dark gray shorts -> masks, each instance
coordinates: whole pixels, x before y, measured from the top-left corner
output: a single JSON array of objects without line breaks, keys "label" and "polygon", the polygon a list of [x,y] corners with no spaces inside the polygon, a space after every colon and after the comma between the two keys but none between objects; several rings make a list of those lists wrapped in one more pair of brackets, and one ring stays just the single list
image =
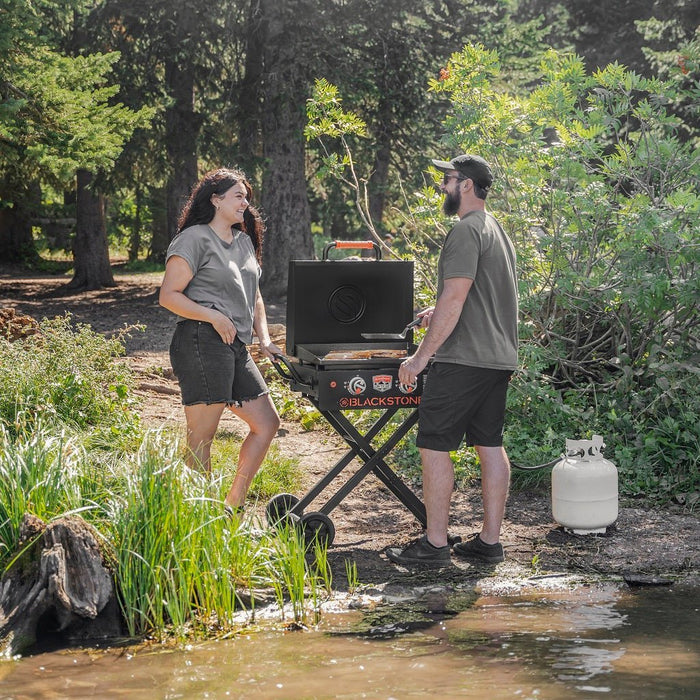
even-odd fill
[{"label": "dark gray shorts", "polygon": [[444,452],[456,450],[466,435],[467,444],[488,447],[497,447],[502,445],[503,430],[507,390],[512,371],[473,367],[448,363],[433,363],[428,372],[419,409],[419,423],[416,445],[423,448]]},{"label": "dark gray shorts", "polygon": [[226,403],[239,406],[244,402],[268,393],[267,385],[243,342],[236,338],[231,345],[226,345],[211,324],[199,321],[186,320],[178,322],[170,347],[170,358],[172,367],[180,386],[183,405]]}]

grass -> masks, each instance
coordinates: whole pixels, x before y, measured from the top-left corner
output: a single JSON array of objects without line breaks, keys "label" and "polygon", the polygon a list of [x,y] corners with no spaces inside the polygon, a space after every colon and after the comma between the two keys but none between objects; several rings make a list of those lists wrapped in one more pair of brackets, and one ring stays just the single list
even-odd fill
[{"label": "grass", "polygon": [[[251,485],[248,496],[250,500],[266,501],[279,493],[295,492],[300,488],[301,480],[301,471],[297,459],[282,456],[278,446],[273,443]],[[219,475],[222,485],[229,485],[233,477],[241,443],[241,436],[234,432],[219,430],[212,447],[212,471]],[[222,500],[225,494],[221,493]]]},{"label": "grass", "polygon": [[359,578],[356,561],[349,559],[345,559],[345,569],[348,593],[352,595],[357,592],[359,585]]},{"label": "grass", "polygon": [[0,425],[0,567],[8,561],[18,543],[21,523],[25,512],[31,512],[46,521],[60,513],[76,512],[90,507],[90,503],[82,498],[82,482],[80,465],[84,463],[85,453],[77,442],[63,434],[50,433],[39,424],[33,423],[35,429],[27,434],[26,440],[14,441],[12,433],[6,426]]},{"label": "grass", "polygon": [[128,274],[145,273],[164,273],[164,263],[152,261],[145,259],[139,259],[134,261],[126,261],[122,263],[113,264],[113,271],[116,273]]},{"label": "grass", "polygon": [[25,511],[47,520],[78,512],[101,533],[116,585],[123,617],[130,635],[187,638],[208,636],[219,631],[229,631],[250,590],[265,588],[274,590],[282,611],[289,602],[294,622],[304,623],[309,611],[318,612],[320,598],[330,593],[330,571],[323,546],[315,543],[311,558],[301,530],[293,527],[277,530],[254,531],[252,515],[240,520],[224,515],[220,479],[216,474],[206,475],[185,467],[179,442],[163,431],[147,431],[136,453],[115,461],[106,473],[93,469],[90,453],[75,438],[54,435],[52,428],[35,424],[33,432],[15,437],[5,428],[0,434],[2,453],[0,460],[0,566],[10,566],[19,543],[19,528]]},{"label": "grass", "polygon": [[[128,367],[117,359],[124,351],[118,341],[109,341],[84,326],[72,327],[70,316],[41,323],[41,334],[12,344],[0,338],[0,573],[12,565],[19,547],[19,530],[25,513],[31,513],[46,521],[70,514],[79,514],[101,534],[107,564],[111,567],[121,609],[130,636],[190,638],[224,634],[240,626],[240,613],[246,600],[249,617],[255,614],[250,592],[260,588],[274,590],[281,610],[290,605],[295,623],[303,623],[311,610],[317,616],[319,600],[330,592],[330,574],[324,547],[318,544],[310,551],[299,529],[256,531],[253,515],[240,520],[225,516],[222,500],[232,478],[241,438],[231,433],[216,441],[212,474],[204,474],[186,467],[178,431],[145,430],[138,419],[138,407],[131,397],[132,378]],[[285,458],[273,446],[251,488],[251,499],[265,500],[275,494],[299,489],[300,471],[296,460]]]}]

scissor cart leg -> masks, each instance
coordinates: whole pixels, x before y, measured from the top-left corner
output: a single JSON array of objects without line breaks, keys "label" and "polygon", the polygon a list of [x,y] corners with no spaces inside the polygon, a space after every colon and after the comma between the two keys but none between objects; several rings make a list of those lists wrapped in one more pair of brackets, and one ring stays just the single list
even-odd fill
[{"label": "scissor cart leg", "polygon": [[[340,411],[327,411],[323,414],[350,446],[352,453],[360,458],[365,463],[322,508],[322,512],[329,512],[338,505],[345,496],[371,471],[376,475],[419,521],[425,528],[427,524],[426,512],[424,504],[392,469],[385,463],[384,458],[408,432],[418,420],[418,413],[415,409],[384,443],[379,449],[375,450],[370,443],[371,438],[378,433],[381,428],[375,430],[377,423],[364,437]],[[377,421],[386,424],[397,410],[389,410]]]}]

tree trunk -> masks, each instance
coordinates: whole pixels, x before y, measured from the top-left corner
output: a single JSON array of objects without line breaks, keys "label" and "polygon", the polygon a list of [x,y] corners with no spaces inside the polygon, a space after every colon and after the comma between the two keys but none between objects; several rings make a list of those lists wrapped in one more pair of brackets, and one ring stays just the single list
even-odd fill
[{"label": "tree trunk", "polygon": [[166,189],[160,188],[151,188],[149,195],[149,207],[152,215],[151,232],[151,241],[149,251],[147,258],[149,262],[164,262],[168,246],[171,239],[168,230],[166,198]]},{"label": "tree trunk", "polygon": [[39,259],[32,233],[32,218],[37,216],[38,210],[41,203],[41,191],[39,185],[35,183],[22,194],[9,195],[15,203],[8,208],[0,206],[0,260],[12,263],[36,263]]},{"label": "tree trunk", "polygon": [[262,96],[261,94],[264,74],[265,25],[260,6],[256,3],[251,3],[247,23],[245,57],[245,70],[239,94],[236,115],[239,136],[238,143],[238,166],[244,170],[249,178],[256,179],[261,158],[260,143],[260,127]]},{"label": "tree trunk", "polygon": [[180,65],[173,60],[166,65],[166,80],[173,103],[168,109],[166,115],[166,132],[165,141],[171,169],[166,191],[167,241],[155,240],[152,246],[152,256],[160,262],[164,261],[168,243],[176,233],[179,215],[192,187],[197,182],[197,142],[202,119],[194,111],[194,74],[190,67]]},{"label": "tree trunk", "polygon": [[61,635],[67,645],[87,640],[115,638],[124,633],[111,574],[107,568],[98,545],[99,537],[85,521],[76,516],[61,517],[47,525],[33,515],[25,514],[20,532],[22,548],[34,541],[22,554],[0,581],[0,657],[9,657],[22,652],[46,636]]},{"label": "tree trunk", "polygon": [[132,222],[129,243],[128,256],[129,262],[133,262],[137,261],[141,247],[141,232],[143,209],[143,188],[140,182],[135,182],[135,213]]},{"label": "tree trunk", "polygon": [[390,165],[392,136],[390,126],[392,122],[392,106],[384,99],[379,106],[378,114],[379,132],[375,136],[376,147],[374,164],[370,183],[371,189],[369,195],[369,213],[378,232],[382,232],[382,223]]},{"label": "tree trunk", "polygon": [[263,253],[263,269],[262,286],[265,297],[280,298],[286,294],[289,259],[311,258],[313,254],[310,220],[310,213],[305,176],[305,145],[303,131],[306,122],[305,103],[308,93],[308,86],[304,78],[303,59],[295,49],[295,45],[288,35],[291,30],[286,25],[285,14],[291,10],[277,0],[262,0],[261,7],[267,22],[267,36],[265,42],[265,79],[263,88],[264,104],[262,119],[263,152],[265,163],[262,194],[262,209],[267,221],[267,231]]},{"label": "tree trunk", "polygon": [[[387,128],[381,124],[391,124],[391,107],[383,103],[380,107],[379,113],[380,117],[380,132],[376,138],[376,147],[374,165],[370,182],[370,191],[368,197],[368,206],[370,218],[379,236],[385,238],[384,229],[382,225],[388,179],[391,154],[391,138]],[[371,257],[374,253],[368,249],[361,252],[363,257]],[[385,117],[388,121],[384,122]]]},{"label": "tree trunk", "polygon": [[80,169],[77,174],[76,234],[73,245],[74,269],[74,276],[67,286],[71,289],[84,291],[116,286],[110,265],[108,244],[106,231],[104,197],[93,189],[94,175],[88,171]]}]

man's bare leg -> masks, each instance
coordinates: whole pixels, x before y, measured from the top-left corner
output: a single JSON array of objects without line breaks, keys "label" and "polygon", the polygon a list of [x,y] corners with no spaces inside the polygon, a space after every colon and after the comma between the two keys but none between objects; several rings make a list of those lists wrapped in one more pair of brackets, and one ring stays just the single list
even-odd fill
[{"label": "man's bare leg", "polygon": [[420,447],[420,452],[423,471],[423,495],[427,516],[427,527],[426,534],[429,542],[436,547],[446,546],[451,498],[454,486],[454,469],[452,461],[448,452],[440,452]]},{"label": "man's bare leg", "polygon": [[487,544],[494,544],[499,542],[501,529],[509,487],[510,477],[510,464],[506,453],[503,447],[492,447],[476,446],[481,465],[482,494],[484,517],[480,539]]}]

